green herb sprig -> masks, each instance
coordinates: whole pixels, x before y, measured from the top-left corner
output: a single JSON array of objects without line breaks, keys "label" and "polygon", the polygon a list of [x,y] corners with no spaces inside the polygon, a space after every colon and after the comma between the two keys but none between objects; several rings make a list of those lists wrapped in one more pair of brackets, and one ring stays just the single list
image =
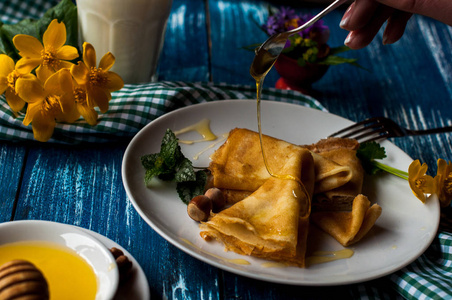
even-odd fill
[{"label": "green herb sprig", "polygon": [[384,147],[379,144],[375,142],[367,142],[365,143],[361,143],[357,153],[358,158],[360,159],[364,169],[368,174],[373,175],[381,171],[384,171],[404,179],[408,179],[408,173],[404,171],[391,167],[376,160],[377,159],[384,159],[386,156],[386,152]]},{"label": "green herb sprig", "polygon": [[160,153],[148,154],[141,157],[141,162],[145,170],[145,177],[144,179],[146,186],[150,187],[154,178],[158,178],[164,181],[171,181],[177,183],[177,192],[181,200],[187,205],[193,197],[204,193],[204,189],[207,181],[207,170],[203,169],[195,171],[191,161],[184,156],[182,152],[176,136],[170,129],[167,129],[161,143]]}]

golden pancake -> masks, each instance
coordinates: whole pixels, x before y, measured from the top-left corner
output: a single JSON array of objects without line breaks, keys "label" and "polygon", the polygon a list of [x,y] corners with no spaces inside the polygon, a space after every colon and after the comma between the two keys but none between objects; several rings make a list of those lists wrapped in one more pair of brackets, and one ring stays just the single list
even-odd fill
[{"label": "golden pancake", "polygon": [[[212,180],[211,185],[221,189],[224,193],[228,203],[234,203],[239,201],[248,196],[262,185],[271,176],[266,168],[263,159],[258,133],[250,130],[237,128],[231,131],[226,141],[211,157],[211,162],[209,168],[212,175]],[[314,160],[316,178],[315,179],[315,194],[326,192],[344,185],[351,180],[353,175],[350,167],[346,165],[341,165],[321,155],[310,152]],[[298,151],[304,147],[292,144],[269,136],[263,135],[263,146],[269,168],[274,174],[280,171],[288,157],[294,151]]]},{"label": "golden pancake", "polygon": [[308,150],[298,147],[289,147],[292,151],[286,151],[287,158],[283,167],[279,169],[278,174],[293,176],[302,180],[303,186],[295,180],[270,177],[254,192],[243,200],[212,216],[208,221],[200,225],[202,237],[207,240],[213,238],[223,243],[226,250],[234,252],[292,264],[302,267],[304,266],[304,254],[306,250],[306,245],[308,222],[308,215],[310,211],[310,200],[314,184],[314,170],[312,156]]},{"label": "golden pancake", "polygon": [[[347,167],[348,181],[344,184],[334,188],[330,186],[326,186],[321,190],[316,187],[312,210],[319,211],[331,210],[336,211],[346,210],[347,211],[351,210],[353,201],[356,196],[362,192],[364,173],[361,162],[355,153],[360,144],[355,140],[351,139],[331,138],[323,139],[314,144],[306,146],[310,150],[321,156],[328,161],[331,161],[343,167]],[[318,173],[326,173],[320,171]]]},{"label": "golden pancake", "polygon": [[313,212],[310,219],[316,225],[335,239],[344,246],[348,246],[357,242],[364,237],[373,226],[381,214],[382,210],[378,204],[374,204],[370,207],[370,202],[366,196],[359,194],[354,200],[352,210],[349,212],[342,211],[338,212],[329,211]]}]

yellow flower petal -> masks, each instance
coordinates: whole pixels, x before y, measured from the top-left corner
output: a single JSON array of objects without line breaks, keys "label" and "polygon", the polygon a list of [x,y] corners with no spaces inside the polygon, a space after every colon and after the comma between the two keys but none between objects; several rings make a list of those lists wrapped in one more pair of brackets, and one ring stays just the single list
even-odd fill
[{"label": "yellow flower petal", "polygon": [[20,74],[25,74],[29,73],[34,69],[40,65],[42,61],[41,58],[21,58],[16,64],[16,68],[17,72],[22,73]]},{"label": "yellow flower petal", "polygon": [[60,102],[61,102],[64,109],[61,113],[56,116],[57,121],[72,123],[78,119],[80,118],[80,114],[75,104],[73,97],[70,95],[65,95],[61,97]]},{"label": "yellow flower petal", "polygon": [[65,45],[63,46],[57,50],[56,55],[58,59],[63,60],[72,60],[76,59],[79,55],[77,49],[74,47],[69,45]]},{"label": "yellow flower petal", "polygon": [[72,62],[64,61],[60,61],[59,68],[59,69],[63,69],[63,68],[67,69],[71,70],[70,69],[74,64]]},{"label": "yellow flower petal", "polygon": [[92,67],[96,67],[96,53],[94,47],[89,43],[85,42],[83,45],[83,60],[84,62],[88,68],[89,69]]},{"label": "yellow flower petal", "polygon": [[11,109],[15,112],[18,112],[22,110],[25,105],[25,101],[18,96],[15,92],[15,91],[10,88],[7,88],[5,94],[6,100]]},{"label": "yellow flower petal", "polygon": [[48,66],[46,65],[40,65],[36,70],[36,74],[38,79],[42,82],[46,82],[49,77],[56,73],[55,71]]},{"label": "yellow flower petal", "polygon": [[101,88],[93,86],[94,87],[92,87],[88,89],[87,98],[88,106],[93,107],[92,104],[93,103],[98,106],[101,112],[104,113],[108,110],[109,105],[108,101],[112,98],[111,97],[110,93]]},{"label": "yellow flower petal", "polygon": [[73,93],[72,81],[72,77],[68,69],[63,69],[56,74],[60,75],[58,77],[61,98],[60,99],[60,103],[62,111],[65,114],[70,113],[74,108],[75,110],[75,101]]},{"label": "yellow flower petal", "polygon": [[419,160],[414,160],[410,165],[408,169],[409,177],[408,179],[410,187],[417,198],[424,202],[426,201],[426,194],[430,194],[435,192],[435,180],[430,176],[426,174],[428,167],[429,166],[425,163],[421,165]]},{"label": "yellow flower petal", "polygon": [[89,71],[85,64],[81,61],[79,61],[77,65],[73,65],[70,70],[71,70],[71,73],[74,78],[79,85],[84,85],[87,83],[88,79],[88,75]]},{"label": "yellow flower petal", "polygon": [[93,109],[85,105],[78,104],[77,107],[78,110],[83,117],[86,121],[89,124],[93,126],[97,124],[98,117],[98,113]]},{"label": "yellow flower petal", "polygon": [[0,77],[0,94],[3,94],[6,90],[8,87],[8,81],[6,77]]},{"label": "yellow flower petal", "polygon": [[44,89],[47,95],[57,95],[61,94],[61,91],[59,78],[60,72],[55,72],[49,76],[45,81],[44,85]]},{"label": "yellow flower petal", "polygon": [[55,19],[53,20],[52,20],[47,29],[44,33],[43,36],[43,41],[44,47],[46,50],[53,49],[54,51],[58,49],[64,45],[66,41],[66,27],[64,23],[60,23]]},{"label": "yellow flower petal", "polygon": [[452,164],[449,160],[448,164],[444,159],[438,159],[437,164],[437,175],[435,176],[436,184],[436,192],[440,201],[441,207],[445,207],[449,206],[452,200]]},{"label": "yellow flower petal", "polygon": [[32,122],[32,129],[34,134],[34,138],[38,141],[45,142],[49,140],[53,134],[56,124],[55,119],[43,113],[40,112],[35,114],[33,119]]},{"label": "yellow flower petal", "polygon": [[40,114],[41,112],[42,101],[36,101],[38,102],[30,103],[28,104],[26,114],[24,119],[23,122],[24,125],[27,126],[32,122],[34,117],[36,114]]},{"label": "yellow flower petal", "polygon": [[44,100],[46,96],[46,94],[40,82],[37,78],[19,78],[16,82],[16,92],[20,98],[24,99],[26,102],[31,103],[40,102]]},{"label": "yellow flower petal", "polygon": [[10,73],[14,71],[15,65],[13,59],[8,56],[4,54],[0,54],[0,77],[5,77],[9,75]]},{"label": "yellow flower petal", "polygon": [[107,77],[108,75],[108,81],[106,87],[110,92],[116,91],[121,89],[124,85],[124,82],[122,78],[116,73],[109,71]]},{"label": "yellow flower petal", "polygon": [[23,57],[34,58],[41,58],[41,53],[44,48],[40,41],[34,37],[27,35],[21,34],[17,34],[19,35],[14,36],[13,41],[14,45],[19,52],[19,55]]},{"label": "yellow flower petal", "polygon": [[113,66],[115,62],[115,58],[112,53],[109,52],[104,55],[99,63],[99,68],[100,68],[105,71],[107,71]]}]

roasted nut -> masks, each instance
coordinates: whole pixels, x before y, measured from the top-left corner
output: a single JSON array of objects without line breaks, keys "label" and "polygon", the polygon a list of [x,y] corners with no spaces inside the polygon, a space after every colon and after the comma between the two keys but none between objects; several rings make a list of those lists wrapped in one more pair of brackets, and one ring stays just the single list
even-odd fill
[{"label": "roasted nut", "polygon": [[198,195],[200,196],[195,196],[189,203],[187,207],[187,212],[190,217],[191,218],[196,221],[200,222],[201,221],[206,221],[208,218],[212,209],[212,200],[208,197],[204,195]]},{"label": "roasted nut", "polygon": [[212,208],[213,212],[217,212],[223,209],[225,205],[225,198],[222,191],[220,189],[216,188],[210,188],[205,192],[205,196],[209,197],[211,199],[212,203]]},{"label": "roasted nut", "polygon": [[115,247],[111,247],[113,248],[110,248],[110,251],[114,257],[118,267],[120,278],[120,283],[122,283],[126,281],[130,278],[131,274],[131,270],[133,265],[132,263],[126,255],[124,255],[123,251]]},{"label": "roasted nut", "polygon": [[31,299],[41,299],[45,300],[49,299],[49,293],[47,281],[39,269],[38,269],[30,262],[23,260],[13,260],[0,266],[0,299],[17,299],[22,296],[27,296]]}]

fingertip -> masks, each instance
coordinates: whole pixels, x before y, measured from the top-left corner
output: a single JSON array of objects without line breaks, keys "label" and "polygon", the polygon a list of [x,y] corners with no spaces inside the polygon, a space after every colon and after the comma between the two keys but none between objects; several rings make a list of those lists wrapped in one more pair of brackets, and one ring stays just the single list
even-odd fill
[{"label": "fingertip", "polygon": [[346,38],[344,42],[344,45],[350,47],[349,44],[350,46],[351,41],[353,38],[353,32],[349,32],[349,33]]},{"label": "fingertip", "polygon": [[340,22],[339,26],[344,29],[347,29],[350,18],[352,12],[353,6],[354,8],[354,3],[352,3],[348,8],[344,14]]}]

